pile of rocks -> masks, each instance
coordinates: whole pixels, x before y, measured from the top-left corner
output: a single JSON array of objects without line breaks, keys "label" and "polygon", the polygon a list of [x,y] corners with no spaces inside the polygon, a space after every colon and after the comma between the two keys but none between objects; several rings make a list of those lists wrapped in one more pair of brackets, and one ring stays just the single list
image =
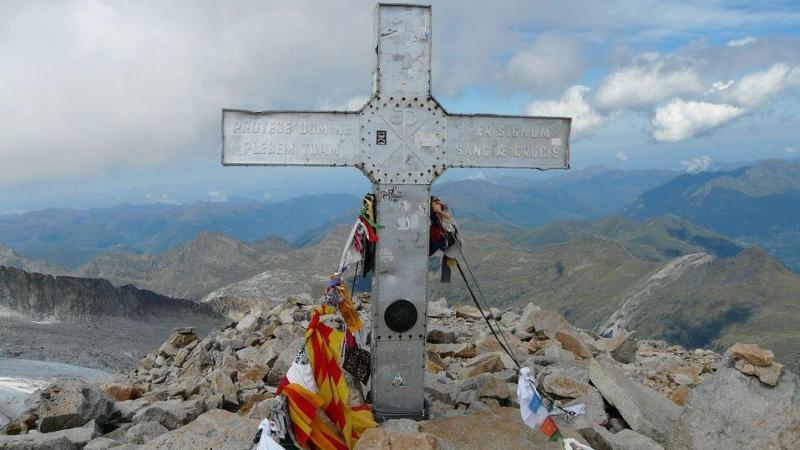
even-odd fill
[{"label": "pile of rocks", "polygon": [[[600,449],[717,448],[779,448],[800,440],[800,390],[797,377],[774,362],[770,352],[739,343],[723,356],[707,350],[688,350],[656,341],[637,341],[635,333],[626,332],[609,339],[575,327],[558,314],[530,304],[521,311],[490,309],[518,362],[534,370],[540,389],[564,406],[585,405],[585,413],[572,418],[554,416],[563,434]],[[0,436],[0,449],[67,449],[250,448],[259,421],[268,415],[279,383],[304,341],[304,334],[313,304],[303,298],[290,300],[265,313],[252,313],[201,338],[190,328],[177,328],[164,344],[141,360],[138,368],[99,386],[78,379],[63,381],[35,393],[26,412],[6,427],[7,436]],[[521,422],[516,398],[517,366],[487,329],[478,309],[464,305],[450,306],[443,298],[428,305],[426,396],[431,411],[428,421],[390,420],[365,433],[356,448],[561,448]],[[349,377],[348,382],[357,404],[366,388]],[[360,297],[357,308],[369,308],[368,297]]]}]

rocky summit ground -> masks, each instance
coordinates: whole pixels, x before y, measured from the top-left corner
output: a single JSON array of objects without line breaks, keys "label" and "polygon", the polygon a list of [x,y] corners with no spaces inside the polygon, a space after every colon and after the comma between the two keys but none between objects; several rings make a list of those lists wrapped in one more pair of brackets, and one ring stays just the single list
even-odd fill
[{"label": "rocky summit ground", "polygon": [[[772,352],[753,345],[737,344],[721,355],[708,350],[690,350],[657,341],[637,340],[637,333],[624,331],[613,338],[603,338],[573,326],[558,314],[529,304],[521,311],[492,309],[517,358],[534,371],[541,390],[556,398],[563,406],[585,404],[585,413],[572,418],[554,417],[563,434],[598,449],[791,449],[800,441],[800,383],[797,376],[775,361]],[[308,299],[294,299],[265,312],[252,313],[201,338],[190,328],[178,328],[160,347],[141,359],[137,369],[100,383],[77,378],[59,381],[34,393],[27,401],[27,411],[7,425],[0,439],[0,449],[249,449],[259,421],[267,416],[275,399],[276,387],[303,342],[304,327],[313,306]],[[555,449],[560,447],[521,422],[516,395],[517,370],[511,359],[502,352],[475,308],[461,305],[452,308],[442,299],[429,303],[425,389],[431,415],[426,421],[390,420],[363,434],[356,449]],[[367,388],[349,380],[355,398]],[[369,309],[369,298],[361,297],[358,308]]]}]

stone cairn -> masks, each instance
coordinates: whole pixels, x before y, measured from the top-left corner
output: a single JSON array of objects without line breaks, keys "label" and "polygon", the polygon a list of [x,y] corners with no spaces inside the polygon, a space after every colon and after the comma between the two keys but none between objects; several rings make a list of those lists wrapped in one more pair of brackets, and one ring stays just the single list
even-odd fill
[{"label": "stone cairn", "polygon": [[[491,309],[519,362],[533,369],[540,388],[563,406],[584,405],[584,413],[571,418],[561,415],[554,417],[563,434],[598,449],[788,448],[800,441],[800,390],[797,377],[774,361],[773,353],[752,344],[736,344],[722,356],[710,350],[689,350],[659,341],[637,340],[636,332],[624,332],[611,339],[575,327],[557,313],[529,304],[521,311]],[[27,411],[7,426],[0,438],[0,449],[103,449],[250,448],[259,422],[268,415],[275,401],[276,388],[303,343],[305,329],[313,304],[309,299],[291,299],[264,313],[250,313],[201,339],[191,327],[179,328],[156,350],[142,358],[136,369],[97,385],[80,379],[61,380],[30,396]],[[360,449],[561,448],[521,422],[516,396],[517,368],[487,329],[477,308],[464,305],[449,306],[444,298],[428,304],[426,395],[431,416],[426,421],[390,420],[365,433],[355,447]],[[355,304],[368,322],[369,295],[361,295]],[[350,378],[351,389],[358,398],[369,389]]]}]

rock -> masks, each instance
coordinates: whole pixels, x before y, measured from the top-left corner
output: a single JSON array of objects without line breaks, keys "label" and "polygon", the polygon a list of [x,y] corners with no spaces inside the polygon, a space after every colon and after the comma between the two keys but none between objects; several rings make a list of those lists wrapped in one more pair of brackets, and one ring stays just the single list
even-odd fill
[{"label": "rock", "polygon": [[561,444],[554,442],[548,442],[547,436],[537,430],[531,429],[521,421],[518,408],[497,407],[484,411],[480,411],[465,416],[432,420],[420,423],[420,431],[434,436],[447,442],[455,449],[490,449],[495,450],[514,449],[562,449]]},{"label": "rock", "polygon": [[592,383],[609,403],[615,406],[625,420],[633,430],[645,435],[664,445],[672,432],[674,424],[680,414],[681,409],[670,401],[662,397],[656,392],[639,383],[628,378],[613,359],[606,355],[602,355],[592,361],[590,365],[589,376]]},{"label": "rock", "polygon": [[591,350],[578,335],[568,331],[559,330],[555,332],[554,338],[559,341],[564,349],[583,359],[590,359],[593,355]]},{"label": "rock", "polygon": [[[276,397],[272,397],[261,400],[257,402],[247,411],[245,416],[248,418],[261,420],[269,416],[271,412],[273,406],[277,404],[280,400]],[[245,408],[242,408],[239,412],[240,416]]]},{"label": "rock", "polygon": [[211,383],[213,390],[217,393],[222,394],[223,398],[223,409],[235,410],[239,405],[236,386],[234,385],[230,376],[221,369],[216,369],[209,374],[208,378]]},{"label": "rock", "polygon": [[138,444],[143,444],[169,431],[167,428],[158,422],[152,421],[137,423],[127,430],[126,435],[126,440],[131,443]]},{"label": "rock", "polygon": [[177,348],[182,348],[198,340],[198,336],[193,333],[176,333],[170,336],[167,342],[171,345]]},{"label": "rock", "polygon": [[553,311],[539,311],[535,311],[529,314],[528,320],[535,331],[543,334],[551,338],[555,338],[555,333],[558,331],[570,331],[573,335],[578,336],[578,330],[574,327],[559,314]]},{"label": "rock", "polygon": [[113,382],[103,385],[103,392],[109,397],[117,401],[134,400],[141,397],[144,393],[143,389],[130,383],[116,383]]},{"label": "rock", "polygon": [[87,443],[83,450],[107,450],[111,448],[119,446],[120,442],[113,439],[108,438],[104,437],[99,437],[94,439]]},{"label": "rock", "polygon": [[471,343],[457,343],[453,344],[439,344],[432,347],[434,351],[442,357],[454,356],[462,358],[471,358],[476,356],[477,352],[475,344]]},{"label": "rock", "polygon": [[446,370],[447,365],[442,359],[439,354],[434,351],[430,349],[426,351],[426,368],[428,372],[435,374]]},{"label": "rock", "polygon": [[455,305],[455,315],[457,318],[461,318],[478,320],[483,318],[481,312],[476,307],[469,305],[460,305]]},{"label": "rock", "polygon": [[485,373],[489,373],[499,371],[505,368],[498,351],[477,356],[467,361],[463,368],[459,373],[458,378],[463,379],[473,377]]},{"label": "rock", "polygon": [[150,401],[144,398],[140,398],[135,400],[128,400],[120,402],[115,403],[115,409],[118,414],[122,420],[127,421],[131,420],[134,415],[141,409],[150,404]]},{"label": "rock", "polygon": [[255,328],[258,324],[258,316],[250,312],[236,324],[236,331],[249,331]]},{"label": "rock", "polygon": [[540,308],[532,303],[528,303],[525,308],[524,308],[515,328],[514,333],[519,339],[524,340],[532,338],[535,334],[535,330],[533,315],[541,310]]},{"label": "rock", "polygon": [[441,374],[437,376],[429,374],[425,374],[425,385],[424,390],[425,394],[428,399],[435,400],[450,405],[454,404],[457,396],[461,389],[457,383],[451,381]]},{"label": "rock", "polygon": [[603,398],[597,390],[592,388],[591,392],[586,395],[577,398],[561,405],[567,407],[583,404],[585,409],[585,414],[577,415],[570,419],[563,415],[558,415],[552,417],[560,428],[570,428],[575,430],[586,427],[591,427],[595,425],[606,425],[609,420],[608,414],[606,412]]},{"label": "rock", "polygon": [[595,341],[596,348],[600,351],[610,352],[612,358],[619,362],[627,364],[635,360],[638,343],[637,342],[637,331],[632,331],[623,330],[612,338],[600,338]]},{"label": "rock", "polygon": [[502,314],[499,319],[500,325],[505,328],[510,328],[514,326],[519,320],[520,316],[513,312],[509,311]]},{"label": "rock", "polygon": [[767,366],[755,366],[751,364],[743,359],[741,359],[735,362],[734,368],[747,375],[757,376],[763,383],[773,386],[777,384],[779,378],[783,370],[783,365],[779,363],[774,362]]},{"label": "rock", "polygon": [[279,319],[282,324],[292,324],[295,322],[294,317],[294,312],[297,311],[293,308],[289,308],[281,311],[279,315]]},{"label": "rock", "polygon": [[389,431],[399,432],[406,433],[414,433],[419,432],[419,423],[413,420],[409,419],[391,419],[383,422],[379,425],[381,429]]},{"label": "rock", "polygon": [[708,447],[732,449],[772,449],[795,448],[800,440],[800,382],[797,376],[790,372],[784,372],[777,386],[767,386],[729,366],[730,361],[723,361],[716,373],[692,390],[675,429],[674,448],[699,448]]},{"label": "rock", "polygon": [[598,425],[579,429],[578,431],[595,450],[664,450],[664,448],[656,442],[649,438],[632,430],[628,429],[621,430],[617,433],[613,433]]},{"label": "rock", "polygon": [[365,431],[357,442],[354,448],[356,450],[381,450],[402,449],[437,450],[437,442],[435,437],[427,433],[411,432],[402,432],[384,428],[373,428]]},{"label": "rock", "polygon": [[486,398],[493,398],[499,400],[508,400],[511,398],[511,394],[506,383],[499,378],[487,373],[476,376],[477,390],[476,394],[479,398],[485,401]]},{"label": "rock", "polygon": [[453,312],[448,306],[446,299],[442,297],[436,301],[429,302],[426,314],[427,317],[436,318],[448,318],[453,316]]},{"label": "rock", "polygon": [[30,410],[39,420],[38,430],[45,433],[71,428],[80,427],[94,419],[100,427],[109,420],[113,412],[113,403],[107,399],[99,388],[82,379],[68,379],[56,382],[35,393],[30,400]]},{"label": "rock", "polygon": [[443,327],[443,326],[436,324],[429,324],[427,334],[427,343],[436,344],[449,344],[457,342],[457,334],[454,332]]},{"label": "rock", "polygon": [[92,420],[80,427],[73,428],[45,433],[34,431],[24,434],[9,436],[4,436],[0,435],[0,449],[5,450],[69,450],[82,448],[88,443],[100,435],[100,431],[95,421]]},{"label": "rock", "polygon": [[[151,405],[140,410],[132,417],[132,424],[137,425],[147,423],[159,423],[167,430],[172,430],[178,428],[182,425],[182,421],[173,413],[160,405]],[[140,444],[143,442],[135,442]]]},{"label": "rock", "polygon": [[[500,352],[504,352],[498,341],[493,334],[489,333],[482,336],[476,343],[478,353]],[[516,335],[506,333],[508,334],[504,334],[506,341],[507,341],[511,351],[516,355],[524,355],[527,353],[526,346]]]},{"label": "rock", "polygon": [[685,366],[676,366],[669,370],[669,376],[674,382],[680,385],[685,385],[694,386],[698,384],[702,381],[700,377],[701,368],[694,366],[687,367]]},{"label": "rock", "polygon": [[687,398],[690,393],[690,390],[688,386],[683,384],[676,388],[670,396],[670,399],[676,404],[680,406],[684,405]]},{"label": "rock", "polygon": [[574,379],[564,374],[547,374],[543,379],[542,385],[545,392],[551,393],[560,397],[571,398],[577,398],[587,395],[594,390],[590,385]]},{"label": "rock", "polygon": [[176,430],[163,434],[144,445],[141,450],[192,449],[239,450],[252,447],[252,439],[261,420],[247,419],[227,411],[215,409],[201,415],[191,423]]},{"label": "rock", "polygon": [[186,326],[182,327],[175,327],[173,330],[174,333],[179,334],[192,334],[196,333],[194,327]]},{"label": "rock", "polygon": [[735,343],[729,350],[730,353],[734,360],[743,360],[755,366],[759,366],[763,367],[768,366],[774,362],[774,355],[772,351],[762,348],[755,344]]}]

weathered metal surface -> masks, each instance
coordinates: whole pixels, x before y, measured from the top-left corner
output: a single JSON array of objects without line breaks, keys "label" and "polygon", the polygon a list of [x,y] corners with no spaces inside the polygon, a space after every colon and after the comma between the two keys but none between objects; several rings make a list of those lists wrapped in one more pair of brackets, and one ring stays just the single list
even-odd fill
[{"label": "weathered metal surface", "polygon": [[[380,184],[375,186],[379,222],[385,227],[380,230],[380,239],[377,246],[373,292],[372,344],[371,348],[374,365],[372,384],[374,409],[379,416],[388,414],[394,410],[401,410],[403,415],[421,416],[423,411],[423,395],[424,349],[426,337],[427,269],[429,238],[429,205],[430,185],[408,185]],[[402,333],[393,332],[385,320],[386,309],[397,300],[407,300],[415,306],[418,314],[417,321],[411,329]],[[394,381],[398,377],[403,380],[402,386]]]},{"label": "weathered metal surface", "polygon": [[569,150],[570,118],[544,118],[484,115],[449,115],[447,121],[447,167],[483,167],[549,169],[569,169]]},{"label": "weathered metal surface", "polygon": [[379,4],[375,10],[375,25],[374,29],[376,45],[373,92],[389,95],[395,94],[424,96],[430,93],[431,45],[431,10],[430,6],[395,4]]},{"label": "weathered metal surface", "polygon": [[223,143],[222,164],[227,165],[298,165],[321,166],[351,166],[360,161],[358,140],[359,136],[359,114],[352,112],[253,112],[235,110],[223,110]]},{"label": "weathered metal surface", "polygon": [[380,94],[372,98],[361,112],[361,169],[374,183],[417,184],[429,184],[445,170],[445,139],[447,130],[445,113],[435,101],[426,96],[400,96]]},{"label": "weathered metal surface", "polygon": [[[379,4],[375,11],[375,66],[372,97],[359,112],[252,112],[233,110],[223,110],[223,165],[289,165],[356,166],[372,181],[377,201],[377,220],[386,227],[380,229],[373,286],[374,300],[372,310],[372,398],[378,419],[397,417],[419,417],[423,414],[430,184],[449,167],[487,167],[552,169],[569,167],[570,118],[553,118],[480,115],[449,115],[431,95],[431,7],[416,5]],[[401,312],[416,309],[417,320],[408,330],[397,332],[385,321],[387,308],[399,300],[409,301],[415,308],[400,308]],[[401,322],[407,322],[407,315],[401,314]]]}]

